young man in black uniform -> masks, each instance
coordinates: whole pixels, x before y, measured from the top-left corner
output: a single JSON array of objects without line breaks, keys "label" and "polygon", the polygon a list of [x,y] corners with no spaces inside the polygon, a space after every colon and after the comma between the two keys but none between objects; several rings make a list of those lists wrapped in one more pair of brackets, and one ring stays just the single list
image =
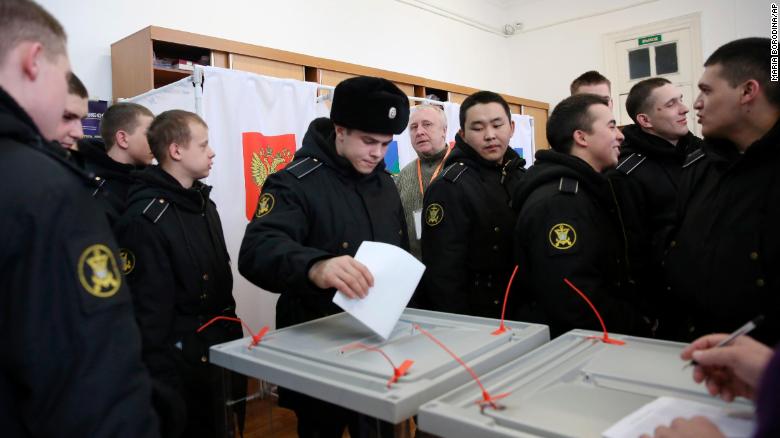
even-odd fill
[{"label": "young man in black uniform", "polygon": [[[364,298],[373,281],[371,273],[353,258],[362,241],[378,241],[409,249],[404,213],[398,192],[390,175],[386,172],[383,159],[393,135],[404,131],[409,117],[409,100],[395,85],[383,78],[357,77],[342,81],[335,89],[330,119],[320,118],[312,122],[294,159],[285,169],[269,176],[259,200],[255,217],[247,227],[239,257],[239,272],[261,288],[281,294],[277,304],[276,325],[281,328],[341,312],[331,300],[336,289],[353,299]],[[297,412],[299,436],[341,437],[344,427],[349,425],[351,436],[359,436],[357,415],[353,412],[280,387],[280,404]]]},{"label": "young man in black uniform", "polygon": [[[686,157],[701,147],[701,140],[689,131],[686,115],[690,110],[683,104],[681,91],[667,79],[658,77],[640,81],[631,88],[626,103],[626,110],[635,123],[622,129],[625,139],[621,146],[619,162],[615,171],[610,172],[609,177],[617,194],[625,224],[630,253],[629,258],[632,269],[648,291],[659,311],[666,314],[676,309],[669,306],[670,298],[665,293],[661,260],[671,231],[675,225],[680,177]],[[659,327],[662,338],[672,335],[670,324],[676,317],[663,317]]]},{"label": "young man in black uniform", "polygon": [[470,95],[461,105],[459,117],[461,126],[454,148],[447,161],[440,177],[431,184],[424,199],[422,243],[422,261],[427,267],[415,297],[417,305],[431,310],[496,318],[500,318],[505,290],[514,266],[512,254],[512,234],[518,215],[511,205],[511,196],[526,162],[508,145],[514,130],[508,105],[500,95],[485,90]]},{"label": "young man in black uniform", "polygon": [[59,142],[62,147],[71,150],[78,150],[78,143],[84,136],[82,121],[88,114],[88,92],[84,84],[75,74],[71,73],[68,79],[68,94],[55,139]]},{"label": "young man in black uniform", "polygon": [[763,312],[765,323],[750,335],[769,345],[775,345],[780,339],[780,251],[780,235],[774,230],[780,219],[780,85],[770,80],[770,40],[766,38],[748,38],[731,42],[717,49],[707,60],[699,85],[700,93],[694,105],[705,140],[702,153],[689,157],[680,188],[682,211],[676,237],[671,241],[665,263],[671,292],[688,317],[680,339],[689,340],[710,332],[730,332]]},{"label": "young man in black uniform", "polygon": [[[179,391],[187,404],[187,419],[186,436],[222,436],[226,430],[220,371],[208,362],[208,349],[212,345],[240,338],[242,334],[241,326],[233,322],[217,322],[198,334],[197,329],[217,316],[235,317],[235,303],[232,293],[233,279],[221,224],[214,202],[208,197],[212,188],[198,181],[208,176],[215,155],[208,143],[208,131],[205,122],[194,113],[171,109],[154,119],[147,132],[150,147],[160,165],[150,167],[136,174],[139,183],[131,189],[127,210],[115,227],[122,250],[126,253],[124,273],[132,289],[136,318],[140,327],[143,341],[143,358],[153,378]],[[236,393],[241,393],[242,379],[233,379]]]},{"label": "young man in black uniform", "polygon": [[154,157],[151,152],[146,134],[154,116],[147,108],[137,104],[120,102],[113,105],[104,113],[100,127],[102,139],[85,139],[78,142],[78,149],[72,152],[75,160],[81,165],[88,174],[94,178],[99,189],[94,191],[94,197],[100,200],[109,219],[109,223],[113,226],[126,209],[129,189],[136,182],[130,173],[151,164]]},{"label": "young man in black uniform", "polygon": [[607,100],[610,109],[613,109],[613,102],[611,96],[611,83],[607,78],[597,71],[593,70],[584,73],[574,79],[570,85],[570,95],[585,94],[595,94]]},{"label": "young man in black uniform", "polygon": [[651,321],[645,314],[641,297],[627,269],[623,226],[613,191],[603,172],[617,165],[619,148],[623,137],[604,98],[589,93],[569,97],[557,105],[547,122],[547,138],[553,150],[537,151],[535,163],[526,174],[516,200],[520,212],[515,234],[515,252],[519,268],[517,276],[524,300],[530,301],[531,313],[538,321],[549,325],[552,338],[575,328],[601,330],[597,317],[583,299],[563,281],[567,279],[585,294],[600,312],[608,329],[620,334],[651,335]]},{"label": "young man in black uniform", "polygon": [[117,246],[104,216],[92,214],[91,180],[66,159],[66,151],[53,141],[65,104],[69,66],[64,32],[59,22],[35,3],[23,0],[0,0],[0,182],[3,188],[0,198],[0,240],[0,331],[0,430],[5,437],[50,436],[139,437],[159,436],[158,423],[152,407],[151,381],[140,359],[140,337],[132,315],[130,294],[119,269]]}]

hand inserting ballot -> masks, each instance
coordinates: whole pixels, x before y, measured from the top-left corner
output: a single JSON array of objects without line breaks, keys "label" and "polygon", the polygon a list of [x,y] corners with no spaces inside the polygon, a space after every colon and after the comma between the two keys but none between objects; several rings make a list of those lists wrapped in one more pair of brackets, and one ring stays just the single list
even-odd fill
[{"label": "hand inserting ballot", "polygon": [[368,293],[368,289],[373,286],[374,278],[368,269],[361,263],[357,261],[351,256],[341,256],[319,261],[313,264],[308,273],[308,278],[317,286],[323,289],[335,288],[351,299],[363,299]]}]

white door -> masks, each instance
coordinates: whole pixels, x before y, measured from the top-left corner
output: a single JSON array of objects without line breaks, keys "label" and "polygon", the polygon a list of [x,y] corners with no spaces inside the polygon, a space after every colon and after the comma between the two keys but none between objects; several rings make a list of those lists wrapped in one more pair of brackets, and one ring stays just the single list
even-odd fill
[{"label": "white door", "polygon": [[641,80],[653,77],[665,77],[682,91],[684,103],[690,110],[687,116],[689,129],[696,135],[700,135],[700,127],[695,123],[694,112],[692,106],[697,90],[696,85],[702,70],[701,64],[698,16],[694,24],[691,19],[674,22],[662,22],[607,37],[611,52],[610,72],[611,76],[613,98],[618,105],[615,111],[619,124],[624,125],[633,123],[625,108],[625,102],[631,87]]}]

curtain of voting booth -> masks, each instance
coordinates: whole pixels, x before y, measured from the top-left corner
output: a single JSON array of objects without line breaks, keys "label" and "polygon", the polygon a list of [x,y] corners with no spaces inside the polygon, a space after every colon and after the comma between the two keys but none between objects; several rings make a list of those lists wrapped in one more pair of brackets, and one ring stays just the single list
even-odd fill
[{"label": "curtain of voting booth", "polygon": [[[202,67],[202,93],[196,84],[201,82],[199,68],[193,76],[126,100],[146,106],[155,114],[172,109],[180,109],[198,113],[208,124],[210,145],[216,154],[211,174],[204,182],[214,187],[211,196],[220,214],[228,250],[232,261],[234,281],[234,293],[238,315],[255,329],[270,324],[273,328],[277,295],[266,292],[248,282],[237,272],[237,259],[245,228],[254,211],[262,185],[269,174],[283,169],[298,148],[311,121],[316,118],[329,116],[329,107],[318,98],[318,89],[325,88],[316,83],[268,77],[246,72],[214,67]],[[510,143],[527,162],[527,166],[533,163],[533,120],[530,116],[513,114],[512,119],[515,123],[515,133]],[[388,170],[395,173],[416,158],[407,130],[395,137],[388,150],[385,160]],[[435,102],[443,106],[448,121],[447,142],[452,143],[459,128],[458,114],[460,105],[449,102]]]}]

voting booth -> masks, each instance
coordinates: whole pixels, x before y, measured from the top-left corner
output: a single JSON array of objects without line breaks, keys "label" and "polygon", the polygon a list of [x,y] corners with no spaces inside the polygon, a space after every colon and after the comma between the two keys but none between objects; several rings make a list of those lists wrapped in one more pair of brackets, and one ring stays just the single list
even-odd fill
[{"label": "voting booth", "polygon": [[[625,345],[613,345],[601,342],[599,333],[581,330],[573,330],[532,352],[508,362],[482,377],[482,382],[490,392],[508,394],[499,401],[498,409],[484,408],[475,403],[479,395],[470,385],[465,385],[423,405],[418,413],[418,428],[426,432],[445,437],[602,437],[607,429],[628,415],[660,397],[666,396],[693,401],[743,414],[751,414],[753,405],[744,399],[728,405],[708,395],[705,387],[693,382],[691,369],[678,356],[686,344],[618,335],[612,337],[624,341]],[[682,409],[676,409],[676,415],[686,415]]]},{"label": "voting booth", "polygon": [[[546,325],[505,322],[507,331],[493,334],[499,326],[499,320],[406,308],[388,339],[384,341],[364,327],[348,313],[342,313],[267,333],[259,344],[252,346],[250,337],[211,347],[210,361],[214,364],[242,374],[264,380],[391,423],[397,424],[415,415],[420,405],[458,387],[471,388],[475,395],[481,392],[467,370],[425,334],[423,330],[436,338],[464,361],[478,376],[517,358],[549,341],[549,331]],[[391,384],[393,369],[390,360],[397,367],[406,361],[413,361],[404,374]],[[357,347],[357,343],[380,351]]]}]

